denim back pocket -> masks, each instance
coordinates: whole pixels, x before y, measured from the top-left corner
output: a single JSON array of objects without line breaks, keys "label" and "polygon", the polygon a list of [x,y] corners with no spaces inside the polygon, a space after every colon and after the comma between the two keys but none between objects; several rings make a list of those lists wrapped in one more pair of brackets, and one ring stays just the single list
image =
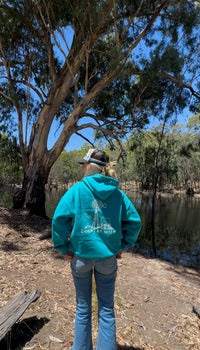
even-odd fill
[{"label": "denim back pocket", "polygon": [[96,271],[102,274],[103,274],[107,275],[112,274],[117,271],[117,261],[116,256],[114,256],[107,258],[103,259],[99,259],[95,261],[95,267]]},{"label": "denim back pocket", "polygon": [[89,272],[92,269],[93,265],[93,261],[90,259],[82,258],[76,255],[74,255],[73,259],[71,261],[71,265],[72,273],[75,274],[80,274]]}]

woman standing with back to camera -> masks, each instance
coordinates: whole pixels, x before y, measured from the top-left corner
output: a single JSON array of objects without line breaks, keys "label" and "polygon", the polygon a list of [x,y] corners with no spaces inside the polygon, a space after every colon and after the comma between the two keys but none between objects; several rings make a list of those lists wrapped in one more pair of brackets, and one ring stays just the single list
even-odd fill
[{"label": "woman standing with back to camera", "polygon": [[[134,245],[141,228],[141,220],[133,204],[123,192],[118,188],[119,182],[115,177],[115,171],[109,167],[109,158],[103,150],[90,149],[85,157],[76,161],[81,164],[84,176],[82,180],[71,187],[61,199],[55,211],[52,222],[52,239],[54,243],[54,248],[63,254],[65,260],[71,260],[71,269],[75,285],[77,306],[75,321],[75,336],[72,350],[93,350],[92,337],[91,312],[92,286],[92,277],[94,272],[98,302],[98,334],[96,346],[96,350],[117,350],[114,305],[114,297],[115,283],[117,272],[117,258],[121,257],[121,251]],[[72,222],[73,227],[71,232]]]}]

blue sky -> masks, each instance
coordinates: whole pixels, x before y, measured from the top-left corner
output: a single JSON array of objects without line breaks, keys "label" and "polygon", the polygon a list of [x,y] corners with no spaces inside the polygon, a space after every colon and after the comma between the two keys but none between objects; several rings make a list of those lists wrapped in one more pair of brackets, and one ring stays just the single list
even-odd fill
[{"label": "blue sky", "polygon": [[[83,146],[86,141],[78,135],[75,134],[71,136],[71,137],[68,144],[65,146],[66,151],[79,150]],[[59,132],[57,129],[57,125],[53,124],[49,137],[48,145],[49,149],[56,141],[61,130],[61,128]],[[189,108],[185,108],[185,109],[181,115],[177,118],[177,123],[181,123],[186,124],[188,119],[188,117],[192,115],[192,112],[189,111]],[[82,133],[85,137],[93,141],[93,138],[94,130],[90,128],[83,130]],[[156,118],[152,118],[148,127],[149,128],[156,126],[160,124],[158,120]]]},{"label": "blue sky", "polygon": [[[68,55],[68,48],[70,48],[72,43],[73,35],[73,31],[71,27],[67,27],[63,32],[64,35],[67,41],[67,46],[62,37],[59,33],[56,34],[56,38],[66,55],[67,53]],[[74,134],[75,135],[72,135],[68,143],[65,147],[66,151],[78,150],[79,149],[83,146],[86,141],[78,135]],[[51,129],[48,141],[48,147],[51,148],[58,138],[59,135],[62,129],[58,129],[58,123],[54,122]],[[188,117],[192,115],[192,114],[189,110],[189,108],[185,108],[182,114],[177,118],[177,122],[179,122],[185,124],[187,123]],[[87,129],[81,131],[81,133],[87,138],[92,141],[93,141],[93,137],[94,131],[91,127]],[[159,125],[161,123],[155,118],[151,118],[150,123],[148,126],[148,128]],[[54,45],[55,54],[60,57],[58,58],[62,60],[64,60],[64,56],[60,51],[57,46],[58,45]],[[140,42],[138,48],[141,51],[139,52],[143,51],[143,55],[147,55],[147,49],[143,50],[143,42]]]},{"label": "blue sky", "polygon": [[[73,37],[73,32],[72,28],[68,27],[63,32],[64,35],[66,39],[67,43],[63,40],[62,36],[58,33],[56,33],[56,39],[66,56],[68,54],[68,50],[71,46],[72,41]],[[72,135],[68,143],[65,147],[66,151],[78,150],[79,149],[83,146],[86,141],[78,135],[74,134],[75,135]],[[48,140],[48,148],[51,148],[57,140],[62,129],[63,128],[58,128],[59,123],[54,121],[51,129],[50,132]],[[177,122],[182,122],[184,125],[187,121],[188,117],[192,115],[188,108],[185,108],[184,112],[179,116]],[[82,134],[87,138],[92,141],[93,141],[93,137],[94,131],[92,128],[89,128],[81,131]],[[64,61],[65,59],[64,54],[59,50],[57,45],[54,45],[55,55],[59,57],[59,59]],[[149,129],[150,127],[159,125],[159,121],[155,118],[152,118],[148,127]],[[141,42],[139,47],[140,51],[143,50],[142,45],[144,44]],[[29,128],[29,134],[31,130]],[[146,53],[147,55],[147,51],[145,51]]]}]

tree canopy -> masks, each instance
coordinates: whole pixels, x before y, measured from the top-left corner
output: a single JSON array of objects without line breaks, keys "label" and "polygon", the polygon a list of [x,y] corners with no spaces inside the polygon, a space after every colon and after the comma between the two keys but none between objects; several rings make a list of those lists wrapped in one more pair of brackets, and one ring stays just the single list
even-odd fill
[{"label": "tree canopy", "polygon": [[[51,168],[74,133],[84,136],[84,129],[90,127],[97,131],[98,135],[106,135],[109,141],[124,135],[128,130],[145,125],[151,116],[170,118],[187,106],[195,110],[199,107],[199,86],[198,82],[199,66],[199,2],[188,0],[164,0],[160,1],[142,0],[135,1],[125,0],[12,0],[0,0],[0,93],[1,121],[12,119],[15,111],[18,122],[18,133],[24,173],[23,190],[19,198],[14,200],[18,207],[24,206],[36,213],[44,215],[44,195],[41,196]],[[47,146],[49,134],[54,120],[59,121],[60,133],[57,140],[50,150]],[[28,126],[32,128],[28,136]]]},{"label": "tree canopy", "polygon": [[0,131],[0,186],[5,183],[12,183],[16,184],[22,180],[22,173],[21,158],[19,146],[18,146],[16,137],[10,137],[4,133]]}]

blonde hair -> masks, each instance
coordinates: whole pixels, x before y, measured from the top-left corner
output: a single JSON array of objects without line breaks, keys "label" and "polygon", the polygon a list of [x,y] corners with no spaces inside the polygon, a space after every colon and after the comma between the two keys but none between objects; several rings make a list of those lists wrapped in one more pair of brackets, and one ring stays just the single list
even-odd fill
[{"label": "blonde hair", "polygon": [[98,164],[94,163],[89,163],[86,170],[85,175],[84,177],[93,175],[98,174],[103,174],[101,175],[112,177],[117,179],[117,175],[115,170],[113,168],[116,164],[116,162],[112,162],[110,163],[109,163],[105,166],[99,166]]}]

